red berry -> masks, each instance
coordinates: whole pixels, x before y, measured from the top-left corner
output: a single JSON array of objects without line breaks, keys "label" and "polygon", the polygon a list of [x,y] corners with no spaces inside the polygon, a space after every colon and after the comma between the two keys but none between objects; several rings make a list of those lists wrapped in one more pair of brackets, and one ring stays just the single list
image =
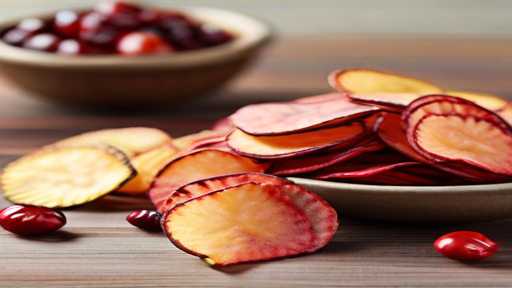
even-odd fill
[{"label": "red berry", "polygon": [[116,1],[110,0],[112,1],[102,1],[100,2],[96,5],[94,10],[105,15],[124,14],[137,14],[142,11],[142,8],[136,5],[122,1]]},{"label": "red berry", "polygon": [[133,32],[124,36],[119,42],[117,46],[118,52],[125,55],[134,55],[155,54],[169,52],[173,49],[158,35],[154,33],[150,32]]},{"label": "red berry", "polygon": [[201,43],[196,39],[198,32],[198,27],[193,23],[189,22],[189,21],[178,16],[172,15],[161,20],[160,25],[161,29],[169,41],[176,47],[181,50],[192,50],[197,49],[202,47]]},{"label": "red berry", "polygon": [[151,9],[145,9],[147,10],[143,10],[138,16],[139,21],[144,25],[148,25],[152,26],[157,24],[160,19],[161,15],[161,13],[159,11]]},{"label": "red berry", "polygon": [[217,46],[228,42],[232,40],[233,36],[229,33],[225,31],[214,26],[208,25],[202,25],[201,28],[201,34],[200,38],[205,45],[206,46]]},{"label": "red berry", "polygon": [[57,53],[61,54],[72,55],[87,54],[93,51],[85,44],[73,39],[68,39],[60,42],[57,49]]},{"label": "red berry", "polygon": [[21,21],[12,29],[3,35],[2,40],[7,43],[11,45],[17,46],[21,46],[27,39],[36,34],[46,30],[47,26],[43,20],[35,18],[29,18]]},{"label": "red berry", "polygon": [[472,261],[481,260],[491,256],[498,250],[498,245],[483,234],[471,231],[458,231],[456,232],[448,233],[438,238],[434,243],[434,247],[436,251],[451,259],[466,261]]},{"label": "red berry", "polygon": [[56,36],[52,34],[47,33],[43,33],[41,34],[37,34],[29,38],[24,42],[23,47],[29,49],[41,51],[52,52],[56,51],[57,48],[60,41],[60,39]]},{"label": "red berry", "polygon": [[109,23],[107,18],[103,15],[96,12],[91,12],[85,15],[84,15],[80,22],[80,31],[79,38],[84,41],[88,42],[94,45],[105,47],[115,47],[115,45],[121,37],[123,33]]},{"label": "red berry", "polygon": [[103,15],[99,13],[93,12],[89,12],[82,17],[80,21],[80,31],[88,31],[97,30],[103,27],[109,26],[107,23],[107,18]]},{"label": "red berry", "polygon": [[66,37],[77,37],[80,30],[80,15],[76,12],[67,10],[63,10],[56,13],[54,20],[54,27],[57,32]]},{"label": "red berry", "polygon": [[125,14],[117,14],[110,16],[108,19],[109,23],[113,25],[115,27],[121,29],[126,29],[133,30],[138,28],[141,24],[141,22],[138,16],[139,15]]},{"label": "red berry", "polygon": [[5,33],[2,38],[3,41],[11,45],[17,46],[21,46],[31,35],[29,32],[16,28],[14,28]]},{"label": "red berry", "polygon": [[0,224],[4,229],[13,233],[25,236],[46,234],[57,230],[66,224],[66,218],[62,212],[42,207],[18,205],[13,205],[0,211]]},{"label": "red berry", "polygon": [[127,216],[126,220],[131,224],[144,230],[153,231],[161,231],[161,223],[160,225],[161,218],[161,214],[155,211],[145,210],[138,210],[132,212]]},{"label": "red berry", "polygon": [[133,30],[137,28],[141,25],[140,14],[142,13],[143,9],[138,6],[128,3],[120,1],[102,1],[96,5],[95,10],[98,13],[106,17],[108,23],[117,28],[122,29],[126,29]]},{"label": "red berry", "polygon": [[35,18],[29,18],[22,20],[16,27],[16,28],[32,33],[40,32],[46,28],[46,24],[43,20]]}]

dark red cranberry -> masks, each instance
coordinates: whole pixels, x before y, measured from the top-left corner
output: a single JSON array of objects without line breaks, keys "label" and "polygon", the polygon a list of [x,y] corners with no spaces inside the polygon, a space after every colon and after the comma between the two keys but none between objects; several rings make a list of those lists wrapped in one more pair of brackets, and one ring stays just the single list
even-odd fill
[{"label": "dark red cranberry", "polygon": [[102,1],[97,4],[94,9],[96,11],[105,15],[124,14],[137,14],[143,10],[142,8],[136,5],[122,1],[116,1],[112,0],[110,1]]},{"label": "dark red cranberry", "polygon": [[156,25],[160,19],[161,15],[162,14],[158,11],[153,9],[146,9],[139,13],[138,18],[142,25]]},{"label": "dark red cranberry", "polygon": [[438,238],[434,243],[434,247],[436,251],[451,259],[466,261],[471,261],[482,260],[493,255],[498,249],[498,245],[483,234],[471,231],[458,231],[456,232],[448,233]]},{"label": "dark red cranberry", "polygon": [[43,20],[36,18],[28,18],[23,20],[15,27],[17,28],[31,33],[35,33],[40,32],[46,29],[46,24]]},{"label": "dark red cranberry", "polygon": [[120,29],[125,29],[134,30],[140,27],[141,23],[140,19],[138,15],[126,14],[117,14],[110,16],[108,19],[109,23],[113,26]]},{"label": "dark red cranberry", "polygon": [[29,38],[24,42],[23,47],[29,49],[48,52],[52,52],[56,51],[60,41],[60,39],[55,35],[47,33],[43,33],[41,34],[37,34]]},{"label": "dark red cranberry", "polygon": [[233,39],[233,36],[229,33],[225,31],[214,26],[208,25],[202,25],[201,28],[200,38],[203,43],[208,47],[212,46],[216,46],[229,42]]},{"label": "dark red cranberry", "polygon": [[98,13],[105,16],[109,24],[117,28],[133,30],[140,27],[141,25],[140,15],[143,10],[141,7],[128,3],[121,1],[104,1],[97,4],[94,10]]},{"label": "dark red cranberry", "polygon": [[21,46],[31,35],[31,33],[17,28],[15,28],[8,31],[3,35],[2,40],[7,43],[11,45],[17,46]]},{"label": "dark red cranberry", "polygon": [[54,20],[54,29],[60,34],[65,37],[77,37],[79,33],[80,29],[80,16],[78,12],[68,10],[64,10],[56,13]]},{"label": "dark red cranberry", "polygon": [[173,16],[161,20],[160,25],[162,31],[167,38],[173,45],[180,50],[191,50],[201,48],[201,44],[196,38],[198,31],[198,27],[187,21]]},{"label": "dark red cranberry", "polygon": [[148,32],[133,32],[124,36],[119,42],[117,46],[117,49],[120,54],[127,55],[135,55],[156,54],[170,52],[172,49],[160,36],[154,33]]},{"label": "dark red cranberry", "polygon": [[87,13],[81,18],[79,27],[81,32],[86,31],[98,30],[98,29],[110,26],[110,24],[108,24],[106,16],[102,14],[95,12],[91,12]]},{"label": "dark red cranberry", "polygon": [[93,52],[91,48],[86,45],[86,44],[73,39],[68,39],[60,42],[59,44],[56,52],[60,54],[73,55],[88,54]]},{"label": "dark red cranberry", "polygon": [[123,34],[119,31],[115,29],[111,28],[99,29],[101,30],[93,31],[81,32],[80,37],[82,40],[90,43],[94,45],[101,46],[102,48],[109,49],[109,47],[115,48],[116,44],[122,36]]},{"label": "dark red cranberry", "polygon": [[66,224],[66,218],[62,212],[42,207],[18,205],[13,205],[0,211],[0,224],[4,229],[13,233],[25,236],[38,235],[46,234],[57,230]]},{"label": "dark red cranberry", "polygon": [[116,43],[123,36],[123,32],[118,29],[114,27],[109,23],[107,18],[103,15],[96,12],[91,12],[83,16],[80,23],[80,33],[79,38],[84,41],[91,43],[91,44],[106,47],[115,47]]},{"label": "dark red cranberry", "polygon": [[161,214],[155,211],[147,210],[138,210],[132,212],[127,216],[126,220],[131,224],[144,230],[151,231],[161,231],[161,227],[160,223],[161,219]]}]

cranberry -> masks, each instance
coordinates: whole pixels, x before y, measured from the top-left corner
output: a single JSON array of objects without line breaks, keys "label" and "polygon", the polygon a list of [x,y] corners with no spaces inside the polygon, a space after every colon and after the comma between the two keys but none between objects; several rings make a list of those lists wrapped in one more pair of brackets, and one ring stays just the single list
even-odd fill
[{"label": "cranberry", "polygon": [[118,52],[125,55],[133,55],[156,54],[161,53],[168,52],[172,50],[170,46],[158,35],[154,33],[148,32],[133,32],[124,36],[119,42],[117,46]]},{"label": "cranberry", "polygon": [[138,16],[139,20],[140,21],[142,25],[156,25],[160,19],[161,15],[161,13],[159,11],[150,9],[145,9],[147,10],[143,10]]},{"label": "cranberry", "polygon": [[125,219],[131,224],[144,230],[153,231],[161,231],[161,227],[160,223],[161,219],[161,214],[155,211],[147,210],[138,210],[130,213]]},{"label": "cranberry", "polygon": [[93,50],[87,45],[86,44],[73,39],[68,39],[60,42],[57,49],[57,53],[62,54],[71,55],[88,54],[93,52]]},{"label": "cranberry", "polygon": [[208,25],[202,25],[201,28],[201,36],[200,38],[205,45],[206,46],[217,46],[228,42],[232,40],[233,36],[229,33],[225,31],[214,26]]},{"label": "cranberry", "polygon": [[111,23],[114,27],[122,29],[128,29],[133,30],[138,28],[141,26],[141,22],[138,16],[139,15],[125,14],[117,14],[110,17],[109,18],[109,23]]},{"label": "cranberry", "polygon": [[143,10],[139,7],[135,5],[128,3],[120,1],[104,1],[97,4],[94,10],[98,13],[105,16],[109,23],[115,27],[122,29],[128,29],[132,30],[137,28],[141,26],[141,21],[139,15]]},{"label": "cranberry", "polygon": [[170,42],[176,47],[181,50],[191,50],[201,48],[201,44],[196,38],[197,33],[198,35],[198,30],[196,26],[188,21],[174,15],[163,18],[160,23],[161,29]]},{"label": "cranberry", "polygon": [[56,13],[54,20],[54,26],[55,30],[63,36],[68,37],[77,37],[80,30],[80,15],[76,12],[67,10],[63,10]]},{"label": "cranberry", "polygon": [[34,50],[50,52],[54,52],[57,48],[60,41],[60,39],[56,36],[52,34],[47,33],[43,33],[41,34],[37,34],[29,38],[24,42],[23,47],[26,48]]},{"label": "cranberry", "polygon": [[94,10],[105,15],[124,14],[137,14],[142,11],[142,8],[136,5],[122,1],[101,1],[96,5]]},{"label": "cranberry", "polygon": [[80,30],[81,32],[86,31],[91,31],[100,29],[100,28],[109,26],[107,22],[107,18],[103,15],[99,13],[93,12],[89,12],[83,16],[80,22]]},{"label": "cranberry", "polygon": [[16,26],[16,27],[21,30],[32,33],[35,33],[43,31],[46,27],[46,23],[43,20],[35,18],[28,18],[23,20]]},{"label": "cranberry", "polygon": [[437,252],[438,252],[449,258],[464,261],[470,261],[481,260],[491,256],[498,250],[498,245],[481,233],[470,231],[459,231],[455,232],[449,233],[440,237],[434,242],[434,246]]},{"label": "cranberry", "polygon": [[23,20],[19,23],[12,29],[3,35],[2,40],[11,45],[17,46],[21,46],[26,40],[37,33],[41,32],[46,29],[46,23],[40,19],[34,18],[29,18]]},{"label": "cranberry", "polygon": [[15,28],[8,31],[3,35],[2,40],[7,43],[11,45],[17,46],[21,46],[31,35],[32,34],[28,32],[17,28]]},{"label": "cranberry", "polygon": [[46,234],[57,230],[66,224],[66,218],[62,212],[42,207],[18,205],[13,205],[0,211],[0,224],[4,229],[13,233],[25,236]]},{"label": "cranberry", "polygon": [[117,42],[121,37],[123,33],[119,30],[108,23],[108,19],[103,15],[95,12],[87,13],[81,20],[80,25],[80,33],[79,38],[84,41],[88,42],[95,45],[101,46],[114,47]]}]

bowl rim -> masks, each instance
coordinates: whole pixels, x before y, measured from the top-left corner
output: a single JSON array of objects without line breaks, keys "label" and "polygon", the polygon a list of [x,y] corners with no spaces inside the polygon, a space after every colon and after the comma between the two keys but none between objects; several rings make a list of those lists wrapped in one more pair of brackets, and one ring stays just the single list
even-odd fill
[{"label": "bowl rim", "polygon": [[[243,13],[223,9],[201,6],[190,6],[186,7],[174,8],[207,23],[215,24],[234,33],[237,37],[231,42],[218,46],[209,48],[163,55],[150,55],[137,57],[121,56],[116,54],[108,55],[70,56],[31,50],[10,45],[0,40],[0,62],[33,65],[49,67],[71,67],[90,68],[107,67],[111,68],[134,67],[153,67],[157,66],[174,67],[187,67],[209,65],[236,59],[243,57],[249,53],[268,44],[273,38],[274,30],[268,22]],[[58,11],[54,11],[35,15],[20,17],[0,22],[0,30],[14,25],[24,18],[31,17],[47,18]],[[232,22],[241,23],[240,25],[231,25]]]},{"label": "bowl rim", "polygon": [[379,185],[361,184],[341,182],[336,182],[296,177],[288,177],[288,179],[300,185],[313,186],[321,188],[340,190],[351,192],[359,192],[381,194],[395,194],[399,195],[422,194],[432,194],[447,195],[477,193],[492,193],[488,196],[499,194],[512,194],[512,183],[485,184],[465,185],[426,186],[411,186],[389,185]]}]

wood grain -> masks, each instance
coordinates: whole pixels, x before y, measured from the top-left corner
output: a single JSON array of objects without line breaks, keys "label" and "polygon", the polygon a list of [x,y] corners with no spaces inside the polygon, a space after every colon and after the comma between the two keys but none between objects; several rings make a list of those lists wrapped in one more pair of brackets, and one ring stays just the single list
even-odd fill
[{"label": "wood grain", "polygon": [[[146,200],[110,196],[94,203],[65,211],[69,223],[61,232],[40,239],[24,239],[0,230],[0,287],[510,287],[512,280],[511,221],[451,226],[406,226],[397,224],[360,222],[341,217],[342,225],[333,242],[319,253],[279,261],[233,267],[223,270],[211,269],[197,259],[177,250],[163,235],[145,233],[130,226],[124,219],[129,210],[150,206]],[[365,66],[392,70],[425,78],[449,87],[481,90],[512,97],[512,59],[511,40],[498,39],[394,38],[370,39],[352,36],[329,36],[305,38],[284,39],[267,52],[265,59],[226,90],[210,97],[204,101],[166,108],[159,111],[79,111],[53,107],[25,97],[25,93],[0,80],[0,167],[36,147],[76,133],[93,129],[139,125],[155,126],[169,131],[174,135],[181,135],[208,127],[213,119],[228,114],[246,103],[288,99],[329,90],[325,80],[326,73],[335,68],[350,66]],[[472,229],[486,233],[501,245],[501,251],[490,261],[469,265],[448,260],[437,255],[430,245],[439,234],[456,229]],[[0,208],[9,204],[0,200]]]}]

